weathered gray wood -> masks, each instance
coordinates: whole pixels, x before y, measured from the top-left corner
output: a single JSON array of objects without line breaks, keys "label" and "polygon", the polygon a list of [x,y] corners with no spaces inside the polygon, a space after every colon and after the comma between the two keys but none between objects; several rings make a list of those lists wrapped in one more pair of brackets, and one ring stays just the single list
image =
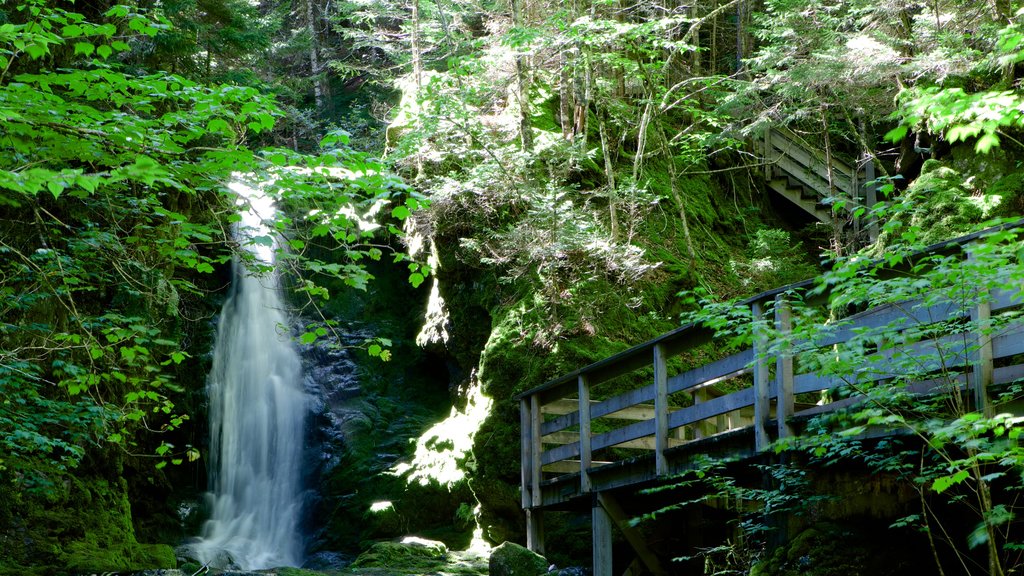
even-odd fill
[{"label": "weathered gray wood", "polygon": [[[828,180],[827,158],[818,150],[805,146],[797,135],[782,127],[775,127],[770,129],[770,137],[769,142],[777,148],[779,152],[788,153],[809,168],[816,168],[823,179]],[[852,167],[840,160],[833,158],[832,163],[833,179],[837,174],[850,178],[854,171]],[[791,149],[795,152],[790,153]]]},{"label": "weathered gray wood", "polygon": [[691,424],[704,419],[731,412],[746,407],[754,406],[755,397],[754,388],[746,388],[727,395],[711,399],[704,402],[680,409],[669,414],[669,427],[674,428]]},{"label": "weathered gray wood", "polygon": [[652,419],[647,421],[634,423],[614,430],[597,435],[592,438],[592,449],[595,451],[605,448],[616,446],[622,443],[648,436],[653,436],[655,433],[655,423]]},{"label": "weathered gray wood", "polygon": [[879,233],[879,223],[877,218],[871,212],[877,203],[877,185],[874,181],[876,177],[873,158],[869,151],[865,151],[865,176],[866,184],[865,189],[866,195],[865,204],[869,212],[868,229],[870,242],[874,243],[878,239]]},{"label": "weathered gray wood", "polygon": [[579,394],[578,405],[580,420],[579,444],[580,448],[580,493],[586,493],[591,491],[591,484],[588,472],[592,462],[591,441],[590,396],[590,389],[586,375],[580,375],[578,379]]},{"label": "weathered gray wood", "polygon": [[[581,462],[577,459],[572,459],[568,460],[562,460],[548,464],[545,464],[543,468],[544,472],[559,474],[574,474],[579,472],[581,468]],[[613,463],[609,461],[591,461],[590,470]]]},{"label": "weathered gray wood", "polygon": [[768,341],[763,329],[764,312],[760,302],[751,303],[752,318],[754,325],[754,353],[755,357],[754,372],[754,415],[755,449],[761,451],[767,448],[770,442],[767,430],[767,422],[769,418],[770,403],[769,396],[769,375],[767,357]]},{"label": "weathered gray wood", "polygon": [[[559,446],[541,453],[540,462],[543,466],[551,463],[572,458],[578,458],[580,455],[580,442]],[[592,444],[593,447],[593,439]]]},{"label": "weathered gray wood", "polygon": [[573,411],[572,413],[566,414],[545,422],[543,422],[541,430],[542,434],[546,435],[557,431],[562,430],[579,425],[579,415],[578,411]]},{"label": "weathered gray wood", "polygon": [[531,472],[531,485],[532,505],[536,507],[541,505],[542,501],[542,496],[540,488],[542,473],[542,464],[541,423],[543,416],[540,411],[539,398],[535,395],[530,397],[530,418],[531,460],[530,466]]},{"label": "weathered gray wood", "polygon": [[[544,437],[543,443],[547,444],[564,445],[579,442],[580,438],[578,432],[568,431],[560,431]],[[643,437],[637,439],[624,442],[616,445],[617,448],[624,448],[650,450],[655,450],[655,439],[652,437]],[[668,447],[671,448],[684,444],[686,440],[670,437],[668,439]]]},{"label": "weathered gray wood", "polygon": [[531,493],[532,486],[531,481],[531,466],[533,462],[532,451],[533,443],[531,439],[531,428],[530,407],[527,399],[520,399],[521,458],[521,496],[522,506],[524,509],[529,508],[532,502]]},{"label": "weathered gray wood", "polygon": [[707,384],[714,384],[718,382],[742,375],[748,372],[748,365],[754,360],[753,349],[746,349],[742,351],[724,358],[668,378],[668,392],[671,394]]},{"label": "weathered gray wood", "polygon": [[1024,354],[1024,322],[1017,322],[1000,327],[997,334],[992,336],[993,354],[994,358],[1003,358],[1012,356],[1018,354]]},{"label": "weathered gray wood", "polygon": [[777,358],[776,365],[776,409],[777,431],[779,438],[791,436],[793,432],[788,422],[788,418],[793,414],[794,402],[794,370],[790,339],[792,334],[791,308],[784,294],[776,296],[775,305],[775,312],[776,330],[782,340],[780,344],[782,348]]},{"label": "weathered gray wood", "polygon": [[991,310],[990,303],[986,298],[987,294],[983,294],[971,313],[976,348],[973,352],[972,370],[974,375],[973,391],[974,408],[982,412],[985,417],[991,417],[993,413],[988,389],[993,385],[994,369],[993,346],[991,335]]},{"label": "weathered gray wood", "polygon": [[920,299],[896,304],[885,305],[842,319],[831,334],[814,342],[817,346],[825,347],[851,340],[855,335],[864,338],[871,338],[896,331],[903,330],[965,316],[966,312],[959,304],[947,300],[925,306]]},{"label": "weathered gray wood", "polygon": [[539,509],[526,509],[527,523],[527,548],[536,553],[543,555],[545,551],[543,520],[543,512]]},{"label": "weathered gray wood", "polygon": [[630,519],[614,497],[607,493],[598,493],[597,497],[599,505],[607,512],[610,519],[625,537],[646,567],[656,576],[667,576],[667,572],[662,564],[649,548],[643,535],[629,523]]},{"label": "weathered gray wood", "polygon": [[1024,301],[1024,292],[1015,290],[1001,289],[994,289],[991,294],[992,300],[990,305],[992,312],[997,312],[1010,307],[1021,305]]},{"label": "weathered gray wood", "polygon": [[[653,418],[655,413],[655,406],[651,404],[624,404],[636,398],[639,394],[627,393],[611,399],[618,401],[613,403],[606,401],[601,402],[590,400],[592,418],[605,417],[626,420],[645,420]],[[561,415],[570,414],[578,411],[580,405],[578,401],[573,399],[561,399],[542,406],[542,412],[546,414],[557,414]],[[610,409],[617,405],[624,406],[618,409]],[[639,390],[630,392],[639,392]]]},{"label": "weathered gray wood", "polygon": [[592,540],[593,576],[613,576],[612,536],[612,522],[607,512],[598,502],[595,498],[592,510]]},{"label": "weathered gray wood", "polygon": [[668,465],[665,455],[665,451],[668,447],[668,395],[666,358],[664,354],[664,348],[660,345],[655,345],[653,351],[653,366],[655,386],[655,469],[658,476],[668,475]]}]

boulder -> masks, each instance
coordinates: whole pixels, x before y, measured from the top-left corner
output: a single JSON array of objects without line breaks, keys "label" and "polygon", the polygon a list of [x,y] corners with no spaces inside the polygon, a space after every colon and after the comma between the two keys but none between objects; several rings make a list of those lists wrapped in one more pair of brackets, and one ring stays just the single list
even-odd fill
[{"label": "boulder", "polygon": [[538,576],[547,572],[548,563],[546,559],[522,546],[511,542],[506,542],[493,549],[489,562],[489,576]]}]

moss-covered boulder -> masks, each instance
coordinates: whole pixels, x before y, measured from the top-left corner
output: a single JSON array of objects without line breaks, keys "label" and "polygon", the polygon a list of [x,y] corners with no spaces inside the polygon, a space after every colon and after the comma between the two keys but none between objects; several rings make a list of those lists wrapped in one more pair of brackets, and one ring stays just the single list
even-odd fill
[{"label": "moss-covered boulder", "polygon": [[505,542],[493,550],[489,561],[489,576],[538,576],[547,572],[548,563],[545,558],[517,544],[510,542]]},{"label": "moss-covered boulder", "polygon": [[929,574],[934,572],[931,564],[921,561],[923,550],[916,546],[916,540],[895,538],[893,533],[883,527],[875,526],[844,525],[830,522],[821,522],[797,534],[786,546],[778,548],[766,559],[756,564],[750,571],[751,576],[894,576],[911,573],[918,574]]},{"label": "moss-covered boulder", "polygon": [[437,570],[446,563],[447,547],[441,542],[408,537],[400,541],[388,541],[375,543],[369,549],[358,556],[351,566],[355,568],[386,568],[390,574],[426,574]]}]

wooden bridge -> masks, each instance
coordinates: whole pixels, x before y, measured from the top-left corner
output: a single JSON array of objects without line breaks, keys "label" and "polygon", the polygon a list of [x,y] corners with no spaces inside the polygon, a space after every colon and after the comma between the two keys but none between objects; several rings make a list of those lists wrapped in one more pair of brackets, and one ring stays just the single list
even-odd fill
[{"label": "wooden bridge", "polygon": [[[822,223],[833,223],[832,201],[839,196],[848,200],[847,211],[857,206],[871,207],[876,203],[875,172],[873,163],[868,159],[853,166],[812,146],[791,130],[781,127],[771,127],[766,130],[763,137],[753,141],[754,152],[759,156],[764,164],[764,178],[768,187]],[[877,238],[877,226],[869,221],[868,226],[871,241]]]},{"label": "wooden bridge", "polygon": [[[528,546],[537,552],[544,549],[542,511],[580,505],[593,507],[594,576],[611,576],[611,527],[617,524],[647,568],[656,575],[667,573],[634,530],[610,491],[651,486],[698,465],[702,456],[743,458],[755,456],[777,439],[797,434],[811,416],[852,405],[857,397],[828,402],[827,393],[845,383],[808,368],[803,355],[825,355],[854,339],[896,342],[892,347],[879,346],[875,365],[855,376],[859,382],[881,381],[899,374],[897,365],[910,359],[921,368],[954,372],[952,378],[925,380],[908,384],[913,392],[926,393],[951,382],[972,394],[972,408],[990,413],[989,387],[1024,378],[1024,365],[1018,355],[1024,354],[1024,319],[1010,312],[1024,300],[1024,286],[1007,286],[975,295],[966,303],[948,294],[867,309],[845,318],[812,343],[800,342],[800,353],[793,355],[794,317],[789,299],[812,285],[810,281],[760,294],[741,303],[749,310],[754,345],[695,367],[669,369],[682,364],[676,357],[715,346],[715,333],[701,325],[688,325],[520,394],[522,457],[522,506],[527,514]],[[934,246],[922,254],[969,254],[980,233]],[[829,294],[817,298],[827,304]]]}]

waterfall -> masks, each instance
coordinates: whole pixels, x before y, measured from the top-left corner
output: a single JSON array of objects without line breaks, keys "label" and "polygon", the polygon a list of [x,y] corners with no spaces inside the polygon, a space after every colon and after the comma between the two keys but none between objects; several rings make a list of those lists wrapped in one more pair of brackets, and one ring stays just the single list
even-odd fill
[{"label": "waterfall", "polygon": [[[307,399],[303,392],[300,360],[291,338],[275,273],[255,277],[236,258],[231,293],[222,310],[208,385],[211,437],[209,469],[213,513],[194,549],[199,560],[221,568],[232,562],[244,570],[301,565],[303,545],[299,527],[302,510],[301,459]],[[274,246],[252,241],[258,237],[275,238],[263,221],[273,214],[273,202],[256,189],[236,182],[231,187],[247,207],[236,235],[244,243],[249,239],[250,251],[259,263],[274,264]]]}]

